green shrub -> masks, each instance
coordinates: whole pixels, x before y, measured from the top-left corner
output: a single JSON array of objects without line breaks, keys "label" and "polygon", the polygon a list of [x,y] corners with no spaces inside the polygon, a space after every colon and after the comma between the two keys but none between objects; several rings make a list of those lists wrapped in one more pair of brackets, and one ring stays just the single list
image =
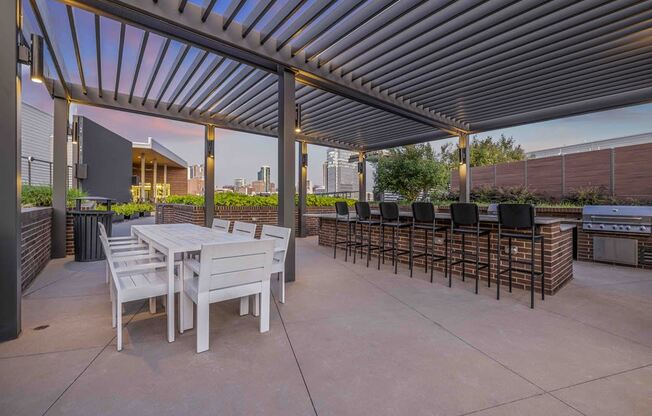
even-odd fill
[{"label": "green shrub", "polygon": [[[252,196],[233,193],[219,193],[215,195],[215,206],[250,206],[254,207],[273,206],[278,206],[278,195],[261,196],[257,195]],[[350,206],[354,204],[355,200],[328,196],[314,195],[306,195],[306,205],[318,207],[332,206],[339,201],[346,201]],[[194,195],[171,195],[164,202],[169,203],[197,206],[204,206],[204,196]],[[295,195],[295,203],[298,203],[298,197]]]},{"label": "green shrub", "polygon": [[[39,186],[23,185],[21,195],[21,205],[24,207],[44,207],[52,205],[52,190],[50,186]],[[87,193],[83,191],[75,189],[68,189],[67,194],[67,207],[70,208],[74,207],[75,203],[72,198],[87,196]]]}]

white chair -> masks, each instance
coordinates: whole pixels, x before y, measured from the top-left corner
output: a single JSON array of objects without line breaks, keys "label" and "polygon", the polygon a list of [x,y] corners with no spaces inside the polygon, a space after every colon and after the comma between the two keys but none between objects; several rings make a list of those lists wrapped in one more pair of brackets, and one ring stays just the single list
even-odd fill
[{"label": "white chair", "polygon": [[288,228],[270,225],[263,225],[260,239],[272,239],[275,243],[275,248],[272,269],[272,273],[276,273],[278,292],[275,294],[281,303],[285,303],[285,280],[284,275],[285,261],[291,233],[291,229]]},{"label": "white chair", "polygon": [[[102,223],[98,223],[100,238],[105,240],[107,244],[106,249],[103,244],[105,254],[110,251],[114,259],[122,259],[133,256],[141,256],[151,254],[146,244],[139,242],[137,238],[133,237],[108,237],[105,227]],[[109,276],[110,274],[108,262],[108,256],[107,259],[105,283],[109,283]]]},{"label": "white chair", "polygon": [[213,244],[201,246],[201,262],[193,261],[184,262],[184,277],[181,281],[180,312],[181,332],[193,327],[193,303],[197,305],[197,354],[209,349],[209,304],[236,298],[244,298],[256,294],[260,294],[260,333],[267,332],[269,328],[270,288],[270,278],[274,247],[274,242],[269,240],[254,240],[230,244]]},{"label": "white chair", "polygon": [[233,227],[232,233],[238,235],[247,236],[253,239],[255,238],[256,228],[256,224],[237,221],[235,221]]},{"label": "white chair", "polygon": [[[112,326],[117,329],[117,351],[122,350],[122,305],[127,302],[167,295],[168,280],[165,260],[157,255],[132,256],[123,261],[115,259],[106,239],[101,236],[101,242],[105,251],[112,280],[110,287],[112,294],[111,298],[112,306]],[[177,281],[179,276],[174,276]]]},{"label": "white chair", "polygon": [[219,218],[214,218],[213,220],[212,229],[218,231],[229,232],[231,223],[229,220],[217,219]]}]

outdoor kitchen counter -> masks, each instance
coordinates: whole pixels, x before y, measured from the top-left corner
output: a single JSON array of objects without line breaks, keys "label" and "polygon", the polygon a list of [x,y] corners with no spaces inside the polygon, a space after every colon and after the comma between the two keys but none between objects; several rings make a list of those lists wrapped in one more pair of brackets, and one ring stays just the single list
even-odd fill
[{"label": "outdoor kitchen counter", "polygon": [[[545,283],[546,294],[554,294],[572,278],[573,244],[573,229],[577,225],[567,218],[539,216],[535,218],[538,233],[543,234]],[[492,287],[495,280],[497,259],[497,231],[498,221],[496,215],[480,215],[481,228],[491,229],[491,247],[488,253],[486,247],[486,237],[480,239],[480,261],[486,261],[490,255],[492,265],[491,272]],[[319,218],[319,244],[333,247],[335,232],[335,213],[305,214],[305,217]],[[516,260],[529,260],[531,242],[523,240],[513,240],[516,253],[512,256]],[[514,287],[529,290],[530,284],[530,275],[514,271],[513,276]],[[405,249],[409,248],[409,229],[400,229],[397,234],[398,248]],[[437,212],[436,217],[438,225],[450,226],[450,215],[446,212]],[[436,234],[435,253],[444,255],[443,232]],[[422,251],[424,235],[422,230],[416,230],[415,239],[416,251]],[[465,250],[475,252],[475,237],[467,237]],[[347,231],[345,222],[339,222],[338,239],[344,239]],[[372,228],[372,244],[378,244],[380,235],[378,226]],[[457,234],[452,245],[454,250],[461,250],[461,237]],[[415,260],[415,268],[423,270],[424,258],[420,257]],[[536,263],[538,268],[541,252],[538,243],[535,248]],[[402,211],[400,214],[402,218],[411,220],[413,213]],[[443,274],[444,268],[443,262],[437,262],[434,268]],[[460,275],[462,265],[456,265],[453,269],[453,275]],[[487,281],[487,270],[481,270],[480,275],[481,280]],[[506,267],[506,254],[504,250],[502,268]],[[472,267],[467,265],[467,276],[472,275]],[[535,281],[535,290],[540,291],[540,281]],[[407,256],[401,256],[400,262],[407,263]],[[372,216],[379,216],[378,210],[372,210]],[[507,239],[503,237],[502,247],[506,247]],[[375,267],[377,263],[375,259],[371,264]],[[502,277],[506,283],[507,274]]]}]

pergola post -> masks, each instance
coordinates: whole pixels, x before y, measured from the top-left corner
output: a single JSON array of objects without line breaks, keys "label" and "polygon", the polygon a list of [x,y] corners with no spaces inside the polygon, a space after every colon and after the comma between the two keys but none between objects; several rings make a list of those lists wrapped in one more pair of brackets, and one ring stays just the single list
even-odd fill
[{"label": "pergola post", "polygon": [[295,145],[294,132],[296,111],[295,106],[295,74],[284,67],[279,66],[278,71],[278,147],[278,225],[292,229],[286,258],[284,278],[286,282],[295,280],[295,191],[294,187],[295,181]]},{"label": "pergola post", "polygon": [[365,152],[358,152],[358,184],[359,192],[358,199],[361,203],[366,201],[366,156]]},{"label": "pergola post", "polygon": [[460,134],[459,139],[459,189],[460,193],[459,200],[461,202],[470,202],[470,149],[469,134]]},{"label": "pergola post", "polygon": [[166,198],[167,196],[167,163],[165,163],[163,167],[163,194]]},{"label": "pergola post", "polygon": [[20,204],[21,186],[20,158],[21,154],[20,108],[21,104],[21,85],[20,68],[18,64],[18,30],[20,26],[20,0],[0,2],[0,66],[0,88],[3,98],[0,102],[0,139],[2,143],[2,152],[0,152],[0,191],[3,196],[3,201],[0,205],[0,274],[0,341],[17,338],[21,330],[21,286],[20,279],[21,273],[20,254],[21,228],[21,208]]},{"label": "pergola post", "polygon": [[204,151],[204,197],[205,201],[204,210],[204,225],[207,227],[211,227],[213,222],[215,206],[214,197],[215,192],[214,179],[214,153],[215,127],[212,125],[205,125],[205,138],[204,142],[205,146]]},{"label": "pergola post", "polygon": [[308,155],[307,150],[307,143],[302,141],[303,142],[299,142],[300,154],[298,165],[299,177],[298,192],[298,237],[304,237],[307,235],[306,222],[304,215],[307,213],[306,208],[307,180],[307,159]]},{"label": "pergola post", "polygon": [[157,201],[157,171],[158,167],[156,158],[155,160],[154,158],[153,163],[152,186],[153,200],[155,204]]},{"label": "pergola post", "polygon": [[66,256],[66,212],[67,208],[66,204],[67,182],[67,147],[68,129],[69,103],[66,99],[60,98],[54,98],[53,133],[52,196],[53,217],[51,234],[52,236],[52,258],[62,258]]},{"label": "pergola post", "polygon": [[141,152],[141,159],[140,157],[141,167],[140,188],[140,201],[144,203],[145,197],[145,154]]}]

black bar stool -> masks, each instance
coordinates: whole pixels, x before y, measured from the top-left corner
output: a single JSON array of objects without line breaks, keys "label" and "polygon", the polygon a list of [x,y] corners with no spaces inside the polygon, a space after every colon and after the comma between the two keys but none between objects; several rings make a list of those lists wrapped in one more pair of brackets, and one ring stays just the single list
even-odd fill
[{"label": "black bar stool", "polygon": [[[536,233],[535,214],[535,210],[533,206],[529,204],[500,204],[498,207],[498,245],[497,252],[498,256],[497,273],[497,299],[500,299],[500,278],[503,273],[508,272],[509,284],[509,292],[512,292],[512,272],[516,271],[530,274],[531,302],[531,308],[534,308],[534,288],[535,276],[541,276],[541,299],[544,300],[545,296],[544,265],[544,242],[543,235]],[[531,244],[530,257],[529,261],[517,260],[512,260],[512,242],[514,239],[529,240]],[[501,239],[505,237],[508,238],[508,268],[501,271],[501,261],[502,257],[501,248]],[[535,271],[535,248],[536,242],[540,242],[540,271]],[[529,269],[518,268],[513,267],[513,263],[529,265]],[[502,228],[509,228],[510,232],[504,232]]]},{"label": "black bar stool", "polygon": [[[397,204],[392,202],[382,202],[379,204],[381,217],[380,220],[380,237],[378,265],[378,269],[380,269],[381,256],[384,265],[384,257],[385,252],[390,251],[392,252],[392,264],[394,267],[394,273],[397,274],[398,259],[396,257],[407,254],[411,257],[412,252],[411,247],[407,250],[397,250],[396,231],[406,227],[410,234],[409,241],[412,242],[412,231],[410,223],[400,221],[399,208]],[[389,248],[385,246],[385,228],[390,227],[392,231],[392,244]],[[411,264],[411,259],[409,263]]]},{"label": "black bar stool", "polygon": [[[444,242],[445,246],[444,253],[448,254],[448,227],[444,226],[437,226],[435,220],[435,209],[433,204],[429,202],[412,202],[413,221],[412,224],[411,245],[412,251],[410,267],[410,275],[412,278],[414,259],[418,257],[426,257],[424,264],[424,272],[428,272],[428,260],[431,264],[430,281],[433,282],[434,263],[437,261],[443,261],[447,260],[447,255],[435,255],[435,236],[437,232],[445,232]],[[423,252],[417,252],[414,240],[417,229],[424,230]],[[447,277],[448,271],[448,260],[445,263],[445,274]],[[432,232],[432,237],[429,243],[428,236],[428,232]],[[428,253],[429,245],[431,250]]]},{"label": "black bar stool", "polygon": [[[480,228],[480,224],[478,206],[472,203],[454,203],[450,205],[451,223],[450,231],[451,235],[451,239],[449,257],[451,261],[454,250],[452,248],[455,234],[461,234],[462,238],[461,244],[462,246],[459,252],[462,256],[460,260],[449,262],[448,270],[449,274],[449,287],[452,287],[452,266],[462,263],[462,281],[465,281],[465,264],[470,263],[475,263],[475,293],[478,294],[479,280],[479,271],[484,268],[487,268],[488,280],[488,285],[490,288],[491,275],[490,230]],[[480,262],[479,256],[480,242],[480,236],[487,236],[487,262]],[[475,236],[475,253],[468,253],[465,247],[466,239],[466,235]],[[467,256],[472,256],[473,259],[467,259]]]},{"label": "black bar stool", "polygon": [[[335,221],[334,257],[336,259],[337,247],[340,245],[345,245],[345,261],[348,261],[348,256],[352,247],[354,247],[356,243],[351,238],[352,228],[355,227],[356,219],[350,217],[347,202],[340,201],[335,203],[336,214]],[[338,240],[338,226],[341,221],[347,224],[347,232],[345,240]]]},{"label": "black bar stool", "polygon": [[[356,244],[353,255],[353,262],[355,265],[357,247],[360,247],[361,258],[364,249],[366,248],[366,266],[369,267],[371,252],[373,250],[378,250],[381,246],[372,244],[371,235],[372,227],[379,226],[381,222],[378,220],[373,220],[371,217],[370,203],[366,202],[355,202],[356,217],[357,215],[356,225],[359,225],[359,235],[357,228],[354,231],[354,240]],[[365,236],[363,230],[363,226],[367,226],[367,237],[365,242]]]}]

